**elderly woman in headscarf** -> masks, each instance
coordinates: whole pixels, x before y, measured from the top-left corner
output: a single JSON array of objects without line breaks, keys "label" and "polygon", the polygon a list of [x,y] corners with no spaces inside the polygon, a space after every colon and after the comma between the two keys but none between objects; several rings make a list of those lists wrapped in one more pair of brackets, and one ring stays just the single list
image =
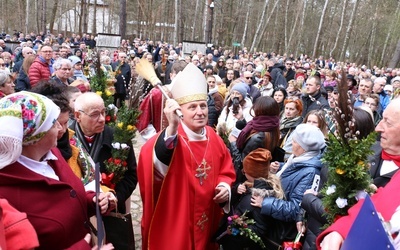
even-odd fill
[{"label": "elderly woman in headscarf", "polygon": [[[20,211],[26,213],[38,236],[39,242],[39,249],[91,249],[88,222],[89,216],[94,214],[96,196],[94,192],[86,192],[81,182],[74,174],[57,148],[57,136],[61,127],[58,121],[60,110],[50,99],[38,94],[23,91],[6,96],[0,100],[0,122],[9,126],[0,126],[0,197],[7,199],[11,205]],[[101,213],[105,214],[113,208],[106,194],[101,193],[98,198]]]}]

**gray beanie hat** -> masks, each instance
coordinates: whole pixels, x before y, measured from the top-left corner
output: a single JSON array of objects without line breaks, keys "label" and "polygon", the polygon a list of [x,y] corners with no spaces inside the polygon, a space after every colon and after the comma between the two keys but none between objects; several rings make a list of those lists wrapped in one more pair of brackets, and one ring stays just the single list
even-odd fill
[{"label": "gray beanie hat", "polygon": [[236,84],[232,87],[231,92],[236,91],[238,91],[243,97],[244,99],[247,95],[248,85],[245,83],[241,82]]},{"label": "gray beanie hat", "polygon": [[326,144],[325,143],[325,139],[323,134],[319,128],[315,126],[308,124],[301,124],[296,127],[296,128],[293,133],[293,140],[297,142],[306,152],[311,151],[318,151],[324,148]]}]

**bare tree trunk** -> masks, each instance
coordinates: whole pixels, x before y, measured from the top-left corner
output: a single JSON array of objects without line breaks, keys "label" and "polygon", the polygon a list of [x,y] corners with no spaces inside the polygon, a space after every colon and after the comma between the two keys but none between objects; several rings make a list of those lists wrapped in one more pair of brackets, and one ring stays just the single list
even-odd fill
[{"label": "bare tree trunk", "polygon": [[88,31],[88,16],[90,0],[84,0],[84,4],[83,19],[83,33],[87,33]]},{"label": "bare tree trunk", "polygon": [[[304,29],[305,14],[307,6],[307,0],[303,0],[303,6],[302,11],[303,9],[301,19],[300,26],[298,30],[299,33],[302,34]],[[303,45],[302,44],[302,36],[298,37],[297,45],[295,46],[296,50],[296,54],[300,53],[298,52],[302,52],[301,50]]]},{"label": "bare tree trunk", "polygon": [[47,0],[43,0],[42,5],[41,26],[41,30],[43,30],[46,35],[46,14],[47,4]]},{"label": "bare tree trunk", "polygon": [[[373,22],[373,26],[372,26],[370,39],[368,39],[369,41],[369,46],[367,54],[367,64],[370,65],[371,65],[372,61],[373,55],[372,55],[375,42],[377,25],[378,22]],[[378,7],[379,3],[377,0],[375,6],[374,20],[376,20],[378,15]]]},{"label": "bare tree trunk", "polygon": [[207,31],[207,20],[208,8],[209,10],[208,5],[208,1],[210,0],[205,0],[204,10],[203,15],[203,26],[202,24],[203,30],[203,34],[202,41],[208,42],[206,41]]},{"label": "bare tree trunk", "polygon": [[248,6],[245,20],[245,24],[242,38],[241,43],[241,45],[243,48],[245,43],[247,31],[248,27],[249,21],[250,10],[252,10],[252,5],[253,1],[250,1],[248,4]]},{"label": "bare tree trunk", "polygon": [[[193,18],[192,30],[191,39],[193,41],[195,40],[196,28],[197,23],[196,25],[197,18],[195,18],[197,17]],[[199,10],[200,0],[196,0],[195,11],[195,13],[199,13]]]},{"label": "bare tree trunk", "polygon": [[322,12],[318,29],[316,36],[312,57],[315,58],[316,56],[318,46],[319,42],[319,38],[322,30],[322,27],[326,11],[329,0],[325,0],[325,3]]},{"label": "bare tree trunk", "polygon": [[175,47],[177,45],[177,41],[179,25],[179,0],[175,0],[174,11],[175,15],[174,24],[174,30],[173,43]]},{"label": "bare tree trunk", "polygon": [[262,27],[265,21],[264,18],[266,14],[266,8],[267,10],[269,0],[265,0],[265,1],[264,5],[263,10],[259,19],[260,21],[257,27],[256,31],[254,35],[252,44],[250,48],[250,51],[254,51],[253,50],[256,45],[256,44],[259,40],[259,35]]},{"label": "bare tree trunk", "polygon": [[122,38],[125,38],[126,36],[126,20],[127,16],[126,9],[126,0],[120,0],[120,19],[119,28],[119,32]]},{"label": "bare tree trunk", "polygon": [[29,0],[26,0],[26,12],[25,16],[26,14],[25,19],[25,34],[28,34],[29,16],[29,8],[30,10],[29,6],[30,8],[29,4]]},{"label": "bare tree trunk", "polygon": [[341,31],[342,31],[344,21],[345,11],[346,13],[347,0],[343,0],[343,6],[341,15],[341,19],[339,27],[339,30],[337,32],[334,45],[330,52],[330,57],[332,57],[332,55],[335,50],[337,46]]},{"label": "bare tree trunk", "polygon": [[[266,30],[266,29],[268,26],[270,20],[273,15],[274,12],[276,8],[278,3],[280,2],[278,1],[280,0],[276,1],[271,11],[271,13],[269,13],[269,17],[268,18],[263,24],[263,28],[261,34],[260,38],[261,37],[262,37]],[[255,50],[253,49],[256,48],[260,43],[261,39],[256,40],[258,41],[253,40],[253,44],[255,44],[254,48],[253,45],[251,49],[251,50]]]},{"label": "bare tree trunk", "polygon": [[353,23],[355,18],[356,11],[359,3],[359,0],[355,0],[354,3],[351,15],[350,20],[348,24],[347,28],[343,45],[341,55],[341,59],[344,60],[346,56],[347,46],[348,46],[348,42],[352,28]]},{"label": "bare tree trunk", "polygon": [[302,3],[299,1],[298,3],[299,5],[297,9],[299,11],[296,11],[296,15],[294,23],[291,27],[291,31],[288,43],[288,47],[284,50],[289,51],[289,48],[291,48],[291,45],[294,32],[297,28],[297,22],[299,18],[301,11],[300,11],[302,8]]},{"label": "bare tree trunk", "polygon": [[51,14],[49,22],[50,23],[49,25],[49,29],[52,34],[53,32],[54,25],[55,21],[55,18],[56,16],[59,3],[59,1],[57,0],[55,0],[54,3],[53,7],[51,11]]},{"label": "bare tree trunk", "polygon": [[94,0],[93,12],[93,16],[92,21],[93,21],[92,26],[92,33],[93,35],[97,33],[97,0]]},{"label": "bare tree trunk", "polygon": [[285,11],[284,28],[284,51],[286,52],[288,48],[288,18],[289,1],[289,0],[286,1]]},{"label": "bare tree trunk", "polygon": [[388,65],[389,68],[395,68],[398,64],[400,60],[400,38],[397,43],[397,45],[392,57]]},{"label": "bare tree trunk", "polygon": [[[179,15],[179,27],[178,34],[179,32],[178,39],[178,43],[182,42],[184,39],[185,30],[184,23],[185,17],[184,17],[182,12],[183,8],[182,6],[183,4],[181,0],[180,3],[178,7]],[[181,52],[182,54],[183,56],[183,52]]]},{"label": "bare tree trunk", "polygon": [[387,32],[386,36],[384,44],[383,42],[383,47],[379,64],[383,64],[384,63],[384,59],[386,52],[387,47],[389,40],[390,37],[392,33],[396,26],[397,25],[395,25],[398,20],[399,13],[400,9],[400,1],[398,1],[396,9],[395,13],[394,11],[395,16],[396,17],[392,18],[392,21],[390,25],[390,29],[389,32]]},{"label": "bare tree trunk", "polygon": [[82,30],[84,19],[83,20],[85,9],[85,0],[81,0],[80,9],[79,23],[78,27],[79,31],[78,29],[79,34],[82,34]]}]

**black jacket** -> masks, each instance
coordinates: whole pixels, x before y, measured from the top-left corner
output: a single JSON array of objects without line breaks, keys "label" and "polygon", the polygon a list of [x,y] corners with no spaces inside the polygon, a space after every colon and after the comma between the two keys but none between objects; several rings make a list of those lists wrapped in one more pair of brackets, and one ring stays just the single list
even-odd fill
[{"label": "black jacket", "polygon": [[327,100],[322,96],[321,91],[317,91],[319,92],[310,98],[310,96],[306,94],[302,96],[302,100],[303,108],[302,117],[304,118],[309,111],[314,110],[320,110],[329,109],[329,105]]},{"label": "black jacket", "polygon": [[[131,78],[131,68],[129,64],[127,63],[125,63],[119,67],[120,72],[121,70],[120,74],[116,75],[116,83],[114,84],[115,88],[117,94],[127,94],[127,89],[129,86],[129,85]],[[113,63],[112,66],[113,71],[115,71],[118,67],[120,63],[118,60],[117,62]]]},{"label": "black jacket", "polygon": [[[120,181],[119,181],[115,187],[116,196],[118,200],[118,212],[122,213],[126,213],[125,201],[129,198],[136,187],[137,183],[137,175],[136,170],[137,166],[134,151],[132,145],[128,145],[130,146],[128,159],[127,160],[127,170],[124,175],[124,178]],[[104,162],[110,158],[111,158],[111,153],[113,137],[113,131],[111,127],[105,126],[104,131],[96,136],[102,138],[102,140],[98,142],[100,146],[99,152],[97,153],[91,151],[92,147],[89,146],[84,139],[82,139],[77,131],[81,129],[79,125],[75,120],[69,128],[76,132],[76,135],[82,143],[82,144],[91,156],[94,162],[100,164],[100,172],[105,172],[105,166]]]},{"label": "black jacket", "polygon": [[[243,148],[244,149],[238,149],[236,143],[237,142],[234,142],[230,143],[229,149],[233,160],[236,173],[236,180],[233,186],[232,190],[236,190],[238,185],[246,181],[246,178],[242,172],[243,167],[242,162],[245,157],[252,151],[258,148],[266,148],[265,141],[265,133],[263,132],[259,132],[252,134],[246,142]],[[232,202],[234,202],[234,198],[232,198]]]},{"label": "black jacket", "polygon": [[373,182],[378,188],[384,186],[391,180],[392,176],[396,173],[398,169],[395,170],[384,175],[380,175],[380,171],[382,166],[383,161],[381,157],[381,155],[382,149],[380,145],[380,141],[376,141],[374,145],[372,146],[372,150],[375,151],[373,155],[369,156],[368,160],[371,166],[370,168],[370,172],[372,179],[373,177]]}]

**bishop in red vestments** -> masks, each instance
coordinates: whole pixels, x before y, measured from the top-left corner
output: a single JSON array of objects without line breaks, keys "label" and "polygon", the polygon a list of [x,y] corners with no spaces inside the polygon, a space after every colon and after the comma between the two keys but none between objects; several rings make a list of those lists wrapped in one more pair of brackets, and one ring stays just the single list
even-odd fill
[{"label": "bishop in red vestments", "polygon": [[[229,213],[230,187],[235,179],[235,173],[229,152],[222,140],[207,124],[208,109],[207,104],[207,86],[205,78],[194,64],[190,64],[173,80],[171,91],[174,99],[167,100],[164,111],[169,123],[168,127],[150,140],[142,147],[137,172],[143,204],[142,235],[142,249],[152,249],[156,250],[169,249],[186,250],[195,249],[204,250],[219,248],[216,244],[212,242],[212,237],[215,232],[224,211]],[[184,116],[181,121],[175,112],[179,108]]]}]

